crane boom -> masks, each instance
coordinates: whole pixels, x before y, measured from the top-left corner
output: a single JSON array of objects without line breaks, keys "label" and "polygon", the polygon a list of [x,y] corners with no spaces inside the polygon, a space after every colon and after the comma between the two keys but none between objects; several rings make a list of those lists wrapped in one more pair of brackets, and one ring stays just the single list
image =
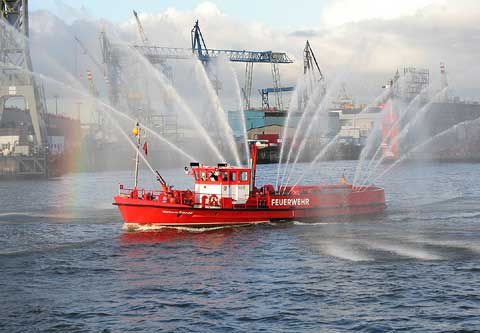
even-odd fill
[{"label": "crane boom", "polygon": [[[205,41],[197,20],[191,31],[191,48],[177,48],[158,46],[149,44],[137,13],[134,10],[134,15],[136,19],[142,43],[128,46],[145,57],[153,65],[160,64],[165,72],[171,71],[166,60],[173,59],[191,59],[194,55],[205,65],[210,61],[222,55],[226,56],[231,62],[243,62],[250,66],[254,63],[270,63],[275,70],[272,70],[276,84],[275,94],[281,93],[278,74],[278,64],[289,64],[294,62],[285,52],[261,51],[255,51],[224,49],[207,49]],[[102,32],[100,39],[103,58],[103,62],[107,69],[106,74],[108,78],[110,86],[110,98],[115,105],[118,101],[119,97],[119,85],[122,81],[121,76],[122,67],[128,59],[126,50],[124,45],[111,43],[107,37],[105,32]]]},{"label": "crane boom", "polygon": [[136,11],[134,10],[133,9],[133,13],[136,20],[138,31],[142,44],[145,46],[149,44],[149,41],[146,35],[141,22]]},{"label": "crane boom", "polygon": [[76,41],[81,48],[84,54],[86,54],[92,61],[95,65],[102,73],[104,70],[103,66],[100,63],[93,55],[89,50],[82,42],[77,36],[74,36],[75,41]]},{"label": "crane boom", "polygon": [[[274,62],[280,64],[288,64],[293,62],[286,53],[281,52],[263,51],[230,50],[229,50],[227,49],[208,49],[208,56],[203,52],[203,59],[206,60],[217,57],[221,55],[226,55],[231,62],[245,62],[266,63],[270,63]],[[161,62],[168,59],[187,59],[191,58],[192,50],[184,48],[176,48],[156,46],[133,45],[132,47],[134,48],[144,55],[154,64]]]},{"label": "crane boom", "polygon": [[306,74],[309,70],[313,70],[316,68],[319,74],[319,81],[324,80],[324,76],[319,66],[313,51],[308,40],[307,39],[306,45],[304,49],[304,74]]}]

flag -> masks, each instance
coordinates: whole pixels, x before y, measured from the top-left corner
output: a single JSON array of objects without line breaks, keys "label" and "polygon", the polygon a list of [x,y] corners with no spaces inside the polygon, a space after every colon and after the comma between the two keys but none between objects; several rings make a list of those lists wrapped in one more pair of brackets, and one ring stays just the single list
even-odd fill
[{"label": "flag", "polygon": [[147,142],[145,141],[143,146],[143,150],[146,156],[148,153],[147,154],[148,150]]}]

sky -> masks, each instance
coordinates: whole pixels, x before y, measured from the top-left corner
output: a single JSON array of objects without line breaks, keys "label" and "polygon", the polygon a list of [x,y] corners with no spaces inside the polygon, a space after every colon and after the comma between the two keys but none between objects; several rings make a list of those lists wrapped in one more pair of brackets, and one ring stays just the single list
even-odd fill
[{"label": "sky", "polygon": [[[303,69],[303,48],[308,38],[329,84],[338,85],[346,81],[348,92],[362,102],[367,102],[379,94],[382,86],[391,78],[396,70],[411,66],[429,69],[432,85],[439,85],[439,63],[446,62],[449,83],[455,95],[468,99],[477,99],[480,95],[479,87],[480,69],[478,62],[480,52],[480,0],[405,0],[401,1],[371,0],[301,0],[291,1],[279,0],[245,1],[213,0],[206,1],[184,0],[138,0],[134,1],[104,0],[31,0],[30,4],[31,16],[31,28],[37,38],[41,39],[52,53],[73,49],[73,35],[78,35],[98,54],[98,35],[103,19],[109,21],[128,43],[138,42],[137,28],[131,13],[132,8],[139,12],[146,34],[155,45],[174,47],[188,47],[190,43],[190,31],[195,20],[199,20],[208,48],[251,50],[270,50],[287,52],[296,62],[292,65],[281,66],[282,85],[295,85]],[[271,86],[271,72],[268,66],[255,66],[253,91]],[[242,87],[244,67],[233,64]],[[71,50],[68,57],[64,57],[66,67],[71,66]]]},{"label": "sky", "polygon": [[[232,0],[211,0],[207,2],[214,4],[224,14],[246,22],[258,21],[275,28],[290,29],[305,29],[323,26],[338,26],[346,23],[375,18],[388,19],[408,14],[413,14],[418,10],[433,4],[446,4],[448,0],[404,0],[400,1],[384,0],[255,0],[236,1]],[[30,10],[46,9],[54,13],[58,13],[58,9],[64,5],[79,9],[85,8],[92,16],[99,18],[103,17],[116,22],[127,20],[130,16],[132,11],[151,13],[159,13],[171,8],[181,11],[189,11],[207,1],[203,0],[137,0],[133,1],[119,0],[35,0],[30,2]]]},{"label": "sky", "polygon": [[[290,0],[264,0],[260,1],[252,0],[241,1],[227,0],[212,0],[210,2],[216,5],[225,14],[246,22],[253,21],[261,21],[273,27],[292,28],[297,29],[315,25],[320,21],[320,14],[330,0],[320,0],[316,1],[306,0],[297,0],[293,2]],[[205,1],[195,0],[164,0],[160,1],[156,0],[138,0],[134,1],[118,0],[62,0],[63,3],[75,8],[85,8],[96,17],[105,17],[112,21],[120,22],[129,18],[133,9],[139,12],[157,13],[164,11],[168,8],[174,8],[181,11],[190,10]],[[58,11],[59,1],[53,0],[48,0],[40,1],[30,1],[30,6],[31,10],[46,9],[54,13]]]}]

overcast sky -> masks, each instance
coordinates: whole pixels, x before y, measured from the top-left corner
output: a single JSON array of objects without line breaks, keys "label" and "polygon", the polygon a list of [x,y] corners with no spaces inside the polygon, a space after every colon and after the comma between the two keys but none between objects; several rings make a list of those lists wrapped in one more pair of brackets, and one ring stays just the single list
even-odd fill
[{"label": "overcast sky", "polygon": [[[370,0],[264,0],[261,1],[253,0],[236,1],[229,0],[208,0],[213,4],[224,14],[246,22],[259,21],[273,27],[285,29],[301,29],[316,28],[320,26],[337,26],[349,22],[375,18],[388,19],[404,15],[413,14],[418,10],[433,4],[445,5],[449,2],[445,0],[404,0],[400,1]],[[170,8],[174,8],[180,11],[188,11],[207,1],[201,0],[138,0],[134,1],[102,0],[45,0],[41,1],[30,1],[31,10],[46,9],[54,13],[59,13],[64,5],[79,9],[84,9],[97,18],[103,17],[118,22],[130,18],[131,10],[149,13],[160,13]]]},{"label": "overcast sky", "polygon": [[[480,96],[479,87],[480,67],[478,63],[480,52],[480,0],[409,0],[397,1],[363,0],[287,1],[281,0],[245,1],[145,0],[129,1],[101,0],[48,0],[44,1],[31,1],[31,10],[38,12],[32,15],[32,29],[35,35],[49,40],[53,48],[64,40],[58,29],[68,29],[70,34],[82,34],[86,40],[86,31],[92,32],[91,45],[98,42],[98,32],[94,32],[92,20],[100,22],[102,18],[111,22],[134,41],[136,37],[136,26],[131,14],[132,8],[139,12],[146,32],[152,42],[159,45],[174,47],[188,47],[190,42],[190,30],[195,20],[199,19],[208,47],[259,50],[271,50],[284,51],[296,59],[295,65],[282,66],[282,82],[286,85],[294,84],[302,69],[302,52],[306,39],[309,39],[327,79],[346,82],[348,90],[362,102],[366,102],[380,92],[381,86],[392,76],[396,69],[408,66],[430,68],[432,84],[439,84],[438,74],[440,61],[446,63],[450,85],[457,95],[471,99]],[[255,68],[254,89],[269,86],[270,69],[260,65]],[[243,86],[243,67],[237,65],[235,69]],[[60,28],[58,20],[65,25]]]},{"label": "overcast sky", "polygon": [[[325,1],[297,0],[294,4],[289,0],[264,0],[260,1],[250,0],[244,1],[222,0],[212,0],[210,2],[216,5],[222,13],[246,22],[257,21],[263,22],[273,27],[290,28],[303,28],[317,25],[320,20],[321,12],[330,1]],[[160,13],[170,8],[174,8],[180,11],[188,11],[193,9],[205,1],[193,0],[164,0],[160,1],[156,0],[139,0],[133,1],[119,0],[63,0],[63,4],[79,9],[84,8],[97,18],[104,17],[117,22],[130,18],[132,9],[139,12],[154,13]],[[55,0],[44,0],[42,1],[31,1],[30,6],[32,10],[41,9],[47,9],[57,14],[62,4]]]}]

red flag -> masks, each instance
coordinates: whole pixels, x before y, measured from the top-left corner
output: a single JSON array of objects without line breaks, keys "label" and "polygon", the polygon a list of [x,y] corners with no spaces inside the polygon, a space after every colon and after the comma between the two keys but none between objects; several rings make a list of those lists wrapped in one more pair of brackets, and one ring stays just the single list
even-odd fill
[{"label": "red flag", "polygon": [[146,156],[148,153],[147,154],[148,150],[147,142],[145,141],[143,146],[143,150]]}]

